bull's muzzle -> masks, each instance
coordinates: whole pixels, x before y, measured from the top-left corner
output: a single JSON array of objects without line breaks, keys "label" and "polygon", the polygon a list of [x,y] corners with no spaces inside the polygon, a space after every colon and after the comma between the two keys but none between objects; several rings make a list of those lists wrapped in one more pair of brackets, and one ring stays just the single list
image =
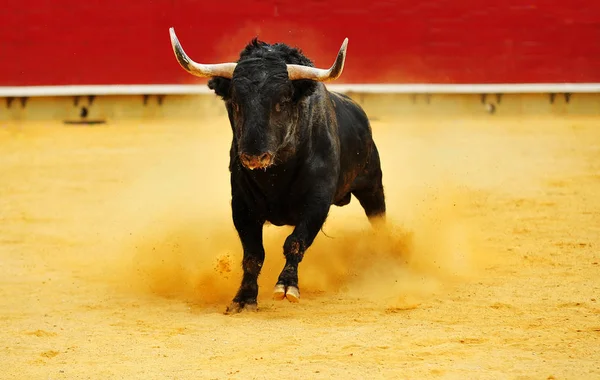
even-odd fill
[{"label": "bull's muzzle", "polygon": [[265,169],[273,164],[273,155],[267,152],[259,155],[249,155],[245,153],[240,153],[240,159],[243,166],[251,170],[260,169]]}]

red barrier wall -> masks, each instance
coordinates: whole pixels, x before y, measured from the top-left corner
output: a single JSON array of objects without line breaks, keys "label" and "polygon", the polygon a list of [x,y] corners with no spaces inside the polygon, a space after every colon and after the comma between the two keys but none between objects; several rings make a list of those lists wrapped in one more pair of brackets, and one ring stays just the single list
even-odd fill
[{"label": "red barrier wall", "polygon": [[138,0],[93,2],[81,0],[8,0],[0,13],[0,86],[94,84],[183,84],[204,82],[185,73],[177,64],[170,46],[168,28],[173,25],[184,48],[195,61],[212,62],[235,59],[241,48],[255,35],[269,42],[282,41],[301,47],[319,66],[330,66],[345,36],[349,38],[346,68],[338,83],[519,83],[600,82],[600,2],[592,0],[478,2],[470,0],[416,1],[412,0],[356,2],[345,0],[318,1],[258,0],[205,1],[189,0],[142,1]]}]

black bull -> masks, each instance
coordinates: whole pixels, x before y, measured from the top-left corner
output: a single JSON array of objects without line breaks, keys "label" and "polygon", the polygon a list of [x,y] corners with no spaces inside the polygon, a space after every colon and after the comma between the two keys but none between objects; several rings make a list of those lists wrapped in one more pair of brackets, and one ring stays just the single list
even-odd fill
[{"label": "black bull", "polygon": [[184,69],[193,75],[212,78],[207,85],[224,100],[233,134],[230,156],[232,218],[243,248],[243,277],[239,289],[226,312],[238,312],[245,308],[257,308],[258,280],[265,256],[262,234],[266,221],[278,226],[293,225],[295,230],[286,238],[283,248],[286,263],[279,276],[274,292],[274,297],[299,302],[298,266],[326,220],[331,205],[342,206],[349,204],[352,194],[357,198],[372,224],[385,219],[385,202],[379,154],[373,139],[369,120],[362,108],[347,96],[328,91],[322,82],[335,79],[341,74],[345,59],[347,43],[346,39],[333,66],[327,70],[315,68],[310,60],[297,49],[281,44],[270,45],[255,39],[243,49],[237,62],[205,65],[194,62],[185,54],[171,27],[170,32],[172,45],[178,61]]}]

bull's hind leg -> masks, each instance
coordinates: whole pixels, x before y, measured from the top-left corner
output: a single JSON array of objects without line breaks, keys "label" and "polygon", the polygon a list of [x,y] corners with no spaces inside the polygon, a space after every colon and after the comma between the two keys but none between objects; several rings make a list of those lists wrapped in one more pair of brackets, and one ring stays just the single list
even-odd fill
[{"label": "bull's hind leg", "polygon": [[376,227],[385,222],[386,210],[384,191],[382,185],[376,185],[358,190],[353,191],[354,196],[358,199],[366,214],[372,226]]},{"label": "bull's hind leg", "polygon": [[357,177],[354,184],[352,193],[359,201],[373,227],[385,222],[386,210],[386,206],[385,197],[382,180],[382,173],[379,156],[377,149],[374,147],[371,157],[363,173]]}]

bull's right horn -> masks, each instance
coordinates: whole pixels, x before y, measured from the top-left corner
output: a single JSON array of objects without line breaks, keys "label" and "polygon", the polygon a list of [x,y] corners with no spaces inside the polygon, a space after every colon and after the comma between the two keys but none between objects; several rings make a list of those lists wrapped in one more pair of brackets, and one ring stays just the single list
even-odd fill
[{"label": "bull's right horn", "polygon": [[176,35],[173,26],[169,30],[172,48],[178,61],[182,68],[192,75],[200,77],[222,77],[231,79],[237,63],[202,64],[198,63],[190,59],[184,51]]}]

